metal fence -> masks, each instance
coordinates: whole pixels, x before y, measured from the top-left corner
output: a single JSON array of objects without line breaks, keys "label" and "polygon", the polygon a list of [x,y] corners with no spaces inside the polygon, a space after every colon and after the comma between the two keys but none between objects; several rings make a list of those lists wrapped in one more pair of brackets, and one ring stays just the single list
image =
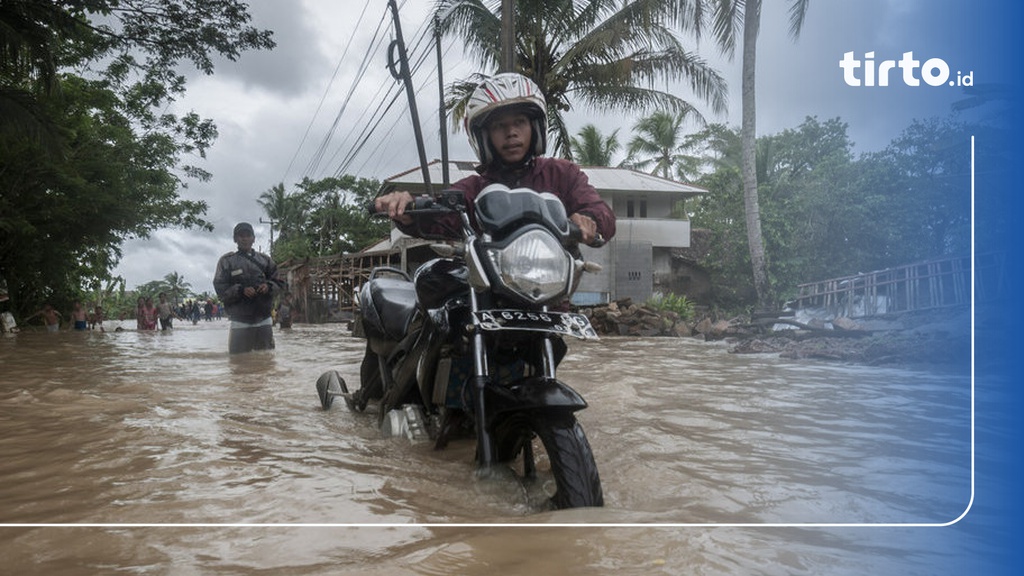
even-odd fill
[{"label": "metal fence", "polygon": [[[971,303],[971,256],[964,256],[926,261],[888,269],[798,285],[799,296],[788,305],[792,308],[823,308],[836,315],[856,318],[909,311],[964,306]],[[1004,254],[976,255],[974,259],[974,302],[988,302],[1001,298],[1004,291]]]}]

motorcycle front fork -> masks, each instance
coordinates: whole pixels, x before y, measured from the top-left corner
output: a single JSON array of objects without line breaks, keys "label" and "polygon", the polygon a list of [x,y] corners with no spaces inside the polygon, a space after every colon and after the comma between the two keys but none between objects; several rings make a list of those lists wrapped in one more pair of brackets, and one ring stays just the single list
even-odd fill
[{"label": "motorcycle front fork", "polygon": [[[474,365],[474,375],[472,379],[473,407],[478,445],[479,470],[486,470],[495,463],[495,451],[492,436],[487,428],[489,420],[485,398],[485,390],[491,381],[485,337],[478,328],[472,336]],[[542,345],[541,365],[546,377],[555,379],[556,357],[552,340],[545,336]],[[531,477],[535,472],[532,449],[532,444],[527,443],[524,449],[524,472]],[[471,302],[473,311],[477,308],[475,294],[471,293]],[[546,307],[542,310],[547,311]]]}]

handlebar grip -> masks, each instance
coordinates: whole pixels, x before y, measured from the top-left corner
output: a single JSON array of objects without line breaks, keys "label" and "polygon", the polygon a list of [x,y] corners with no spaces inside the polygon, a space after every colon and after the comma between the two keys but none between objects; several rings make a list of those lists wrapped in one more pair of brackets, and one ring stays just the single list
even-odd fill
[{"label": "handlebar grip", "polygon": [[[405,208],[405,213],[411,213],[420,210],[430,209],[438,206],[433,199],[427,196],[418,196],[413,198],[413,201],[407,204]],[[367,204],[367,208],[368,214],[372,217],[387,217],[389,214],[377,210],[375,199]]]},{"label": "handlebar grip", "polygon": [[[568,222],[570,239],[578,243],[583,244],[583,237],[582,228],[574,222],[570,220]],[[588,245],[595,248],[602,247],[606,242],[601,234],[597,233],[595,237]]]}]

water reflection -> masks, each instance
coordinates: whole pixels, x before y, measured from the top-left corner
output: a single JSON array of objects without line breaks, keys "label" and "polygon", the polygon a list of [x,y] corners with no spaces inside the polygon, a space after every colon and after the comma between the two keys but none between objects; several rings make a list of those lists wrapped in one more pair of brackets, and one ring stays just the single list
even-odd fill
[{"label": "water reflection", "polygon": [[[228,356],[226,322],[202,323],[165,333],[26,333],[0,339],[3,379],[0,394],[0,521],[9,524],[69,523],[160,524],[389,524],[387,528],[4,528],[0,551],[20,573],[39,565],[64,573],[91,573],[88,567],[118,566],[135,571],[182,562],[200,573],[276,569],[295,574],[484,574],[524,568],[543,573],[686,573],[843,574],[915,572],[923,561],[954,557],[983,544],[959,537],[954,529],[923,534],[922,529],[679,527],[653,525],[945,523],[958,518],[970,500],[970,381],[966,374],[859,367],[728,354],[726,345],[688,340],[607,338],[595,343],[573,343],[561,375],[591,403],[579,416],[593,447],[604,485],[605,509],[541,512],[536,494],[510,479],[476,480],[471,443],[457,443],[443,453],[402,439],[381,439],[374,429],[375,415],[321,410],[312,384],[323,370],[334,369],[355,384],[363,345],[336,325],[302,326],[276,333],[277,351]],[[636,524],[631,528],[395,527],[414,524]]]}]

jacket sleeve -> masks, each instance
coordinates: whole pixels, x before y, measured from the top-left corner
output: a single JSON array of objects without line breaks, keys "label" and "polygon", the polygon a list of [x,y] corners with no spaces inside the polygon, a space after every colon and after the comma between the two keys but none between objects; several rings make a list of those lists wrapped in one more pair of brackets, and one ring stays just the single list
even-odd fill
[{"label": "jacket sleeve", "polygon": [[[441,214],[429,219],[420,218],[408,225],[395,222],[396,227],[405,234],[418,238],[460,240],[462,227],[460,217],[454,213]],[[467,205],[470,209],[470,218],[473,219],[472,206],[473,189],[475,176],[470,176],[450,185],[449,188],[461,190],[466,198]]]},{"label": "jacket sleeve", "polygon": [[568,193],[563,197],[563,201],[570,216],[576,213],[586,215],[594,220],[598,231],[606,242],[616,234],[616,219],[612,210],[589,182],[589,178],[577,165],[567,162],[564,172],[567,182]]}]

